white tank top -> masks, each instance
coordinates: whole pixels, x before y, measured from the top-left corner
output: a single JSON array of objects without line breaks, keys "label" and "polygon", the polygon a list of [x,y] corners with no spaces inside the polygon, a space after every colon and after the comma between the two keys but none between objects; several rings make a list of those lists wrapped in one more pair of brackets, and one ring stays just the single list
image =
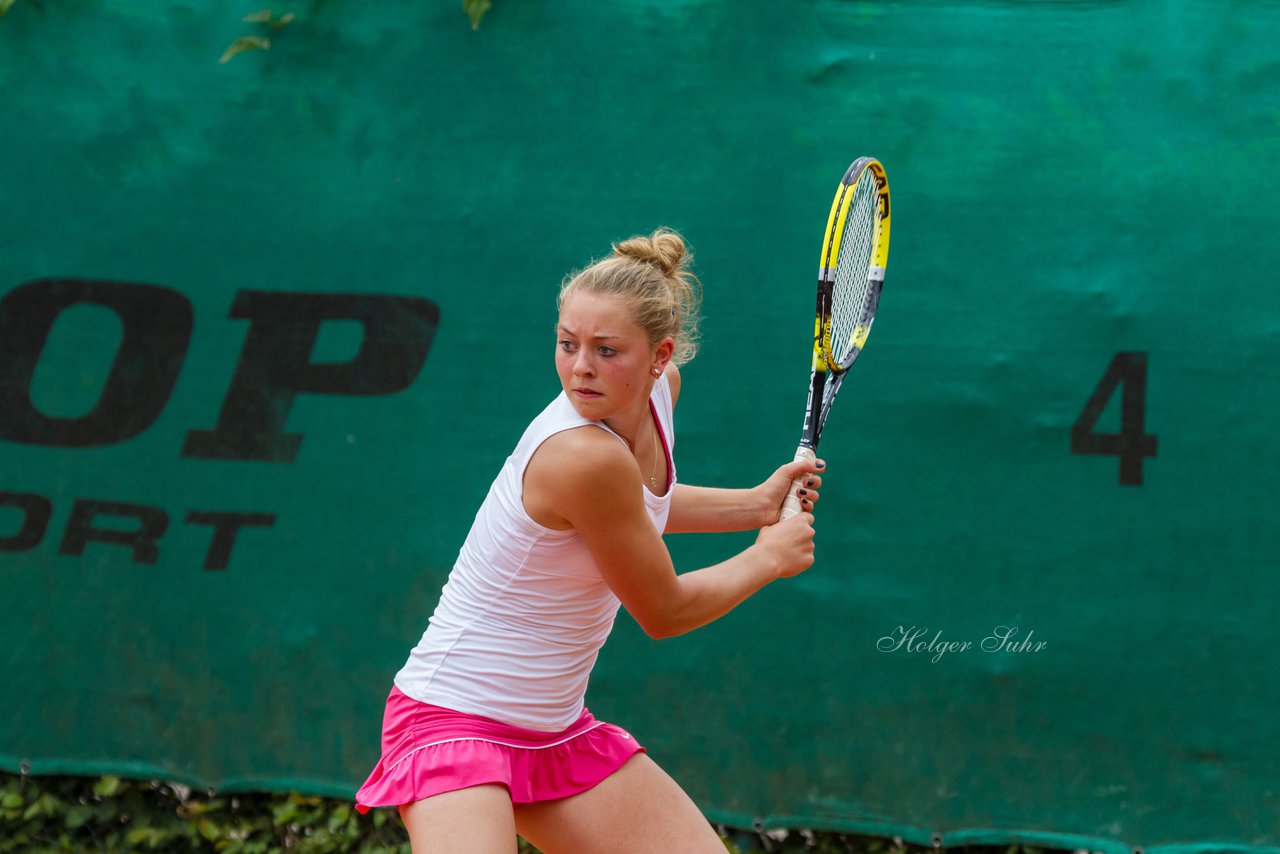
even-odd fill
[{"label": "white tank top", "polygon": [[[556,531],[531,520],[522,502],[523,474],[534,452],[550,435],[589,424],[613,433],[604,423],[581,418],[563,392],[530,424],[490,488],[445,585],[430,624],[393,682],[403,693],[418,700],[529,729],[554,732],[567,728],[580,717],[591,669],[611,629],[620,603],[602,578],[585,543],[575,530]],[[666,452],[669,486],[666,495],[657,497],[641,486],[650,518],[660,534],[665,528],[675,483],[671,390],[665,374],[655,383],[650,402]]]}]

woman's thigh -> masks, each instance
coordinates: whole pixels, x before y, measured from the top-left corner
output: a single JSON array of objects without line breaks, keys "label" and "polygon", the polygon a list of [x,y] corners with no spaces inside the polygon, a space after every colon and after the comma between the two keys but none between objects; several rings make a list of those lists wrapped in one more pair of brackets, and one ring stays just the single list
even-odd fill
[{"label": "woman's thigh", "polygon": [[500,785],[481,785],[438,795],[400,807],[400,815],[408,831],[414,854],[456,852],[460,854],[512,854],[517,851],[516,832],[511,801],[507,789]]},{"label": "woman's thigh", "polygon": [[646,754],[636,753],[616,772],[594,787],[577,795],[552,801],[515,806],[515,819],[518,832],[546,854],[590,854],[594,852],[614,852],[668,854],[675,852],[724,854],[724,845],[688,795]]}]

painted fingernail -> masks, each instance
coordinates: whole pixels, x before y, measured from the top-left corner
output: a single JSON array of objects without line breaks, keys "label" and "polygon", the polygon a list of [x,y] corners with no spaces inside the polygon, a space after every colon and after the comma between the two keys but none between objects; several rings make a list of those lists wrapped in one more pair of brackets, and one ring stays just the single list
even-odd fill
[{"label": "painted fingernail", "polygon": [[815,464],[818,468],[822,468],[825,467],[825,461],[821,460],[817,460]]},{"label": "painted fingernail", "polygon": [[798,494],[802,496],[807,494],[807,490],[802,488],[798,490]]},{"label": "painted fingernail", "polygon": [[806,483],[805,485],[809,487],[813,487],[814,483],[813,479],[809,479]]}]

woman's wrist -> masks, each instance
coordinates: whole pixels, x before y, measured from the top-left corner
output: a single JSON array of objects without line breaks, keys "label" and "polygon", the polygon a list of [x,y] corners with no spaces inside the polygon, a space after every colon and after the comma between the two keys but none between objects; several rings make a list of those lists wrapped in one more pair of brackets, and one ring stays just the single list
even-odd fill
[{"label": "woman's wrist", "polygon": [[758,540],[743,553],[751,556],[749,562],[752,567],[752,571],[756,578],[755,587],[757,589],[783,577],[783,565],[776,551]]},{"label": "woman's wrist", "polygon": [[752,523],[751,527],[758,529],[776,523],[779,508],[773,505],[769,494],[766,490],[767,483],[749,489]]}]

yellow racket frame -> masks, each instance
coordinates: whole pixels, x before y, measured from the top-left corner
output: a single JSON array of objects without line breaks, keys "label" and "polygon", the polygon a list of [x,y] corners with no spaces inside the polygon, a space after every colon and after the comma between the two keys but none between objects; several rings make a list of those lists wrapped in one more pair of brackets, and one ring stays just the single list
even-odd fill
[{"label": "yellow racket frame", "polygon": [[[890,198],[887,177],[883,165],[873,157],[862,157],[852,164],[837,188],[828,217],[820,260],[820,282],[830,286],[834,285],[835,267],[839,254],[855,189],[865,174],[869,173],[876,186],[877,202],[875,206],[868,277],[878,299],[878,290],[884,278],[888,255],[890,231]],[[874,315],[855,327],[851,337],[853,358],[846,364],[840,364],[833,351],[831,337],[832,318],[829,310],[819,312],[815,318],[813,370],[844,372],[865,345]]]}]

